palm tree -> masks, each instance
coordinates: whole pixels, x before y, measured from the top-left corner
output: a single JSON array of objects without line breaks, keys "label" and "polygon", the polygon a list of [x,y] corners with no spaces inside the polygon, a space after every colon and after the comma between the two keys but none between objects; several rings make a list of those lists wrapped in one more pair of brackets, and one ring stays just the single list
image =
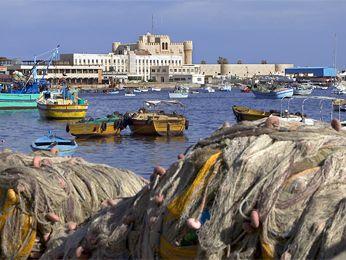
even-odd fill
[{"label": "palm tree", "polygon": [[226,58],[219,56],[217,62],[219,64],[228,64],[228,60]]}]

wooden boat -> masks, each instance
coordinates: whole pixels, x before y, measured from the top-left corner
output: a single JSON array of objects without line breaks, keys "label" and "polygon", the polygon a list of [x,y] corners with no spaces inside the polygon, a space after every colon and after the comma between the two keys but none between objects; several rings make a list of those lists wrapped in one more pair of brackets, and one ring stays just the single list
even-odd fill
[{"label": "wooden boat", "polygon": [[119,135],[121,131],[126,127],[123,120],[123,115],[116,112],[105,117],[93,119],[91,118],[87,119],[83,119],[77,122],[71,123],[66,124],[66,132],[68,132],[72,135],[78,137],[100,137],[114,135]]},{"label": "wooden boat", "polygon": [[40,96],[40,94],[18,94],[4,93],[0,93],[0,110],[24,109],[36,109],[37,107],[36,101]]},{"label": "wooden boat", "polygon": [[184,106],[180,102],[173,100],[171,101],[146,101],[145,104],[148,109],[144,108],[139,109],[138,112],[129,114],[126,121],[130,128],[133,134],[144,135],[174,136],[183,135],[185,129],[188,129],[188,120],[182,115],[174,112],[170,113],[166,113],[163,111],[156,109],[162,105],[169,105]]},{"label": "wooden boat", "polygon": [[300,122],[303,118],[301,114],[302,113],[297,112],[296,114],[291,114],[286,110],[281,116],[280,112],[275,110],[265,111],[253,109],[250,108],[245,106],[233,106],[232,109],[237,121],[239,122],[244,121],[253,121],[261,119],[272,115],[281,117],[283,120]]},{"label": "wooden boat", "polygon": [[273,113],[260,110],[252,109],[248,107],[244,106],[234,106],[236,105],[232,106],[232,109],[237,121],[239,122],[244,121],[254,121],[263,118],[268,117]]},{"label": "wooden boat", "polygon": [[40,137],[31,144],[31,147],[33,151],[51,151],[53,148],[57,150],[59,156],[65,156],[73,154],[75,150],[76,150],[78,146],[75,140],[66,139],[64,138],[58,137],[49,132],[47,136]]},{"label": "wooden boat", "polygon": [[40,97],[37,102],[37,106],[41,117],[47,119],[64,120],[81,119],[85,118],[88,108],[88,104],[86,100],[79,98],[76,93],[74,94],[69,93],[67,89],[67,91],[57,92],[44,92]]},{"label": "wooden boat", "polygon": [[252,91],[254,94],[256,98],[267,99],[279,99],[291,97],[293,96],[293,89],[291,88],[276,88],[276,89],[264,91],[261,91],[253,89]]}]

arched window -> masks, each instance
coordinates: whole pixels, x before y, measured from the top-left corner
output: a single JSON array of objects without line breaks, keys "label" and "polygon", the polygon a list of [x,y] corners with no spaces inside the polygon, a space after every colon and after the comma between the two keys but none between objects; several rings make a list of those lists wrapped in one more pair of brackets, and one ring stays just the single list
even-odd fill
[{"label": "arched window", "polygon": [[168,50],[168,43],[165,43],[165,49]]},{"label": "arched window", "polygon": [[162,43],[162,48],[164,51],[165,47],[165,43]]}]

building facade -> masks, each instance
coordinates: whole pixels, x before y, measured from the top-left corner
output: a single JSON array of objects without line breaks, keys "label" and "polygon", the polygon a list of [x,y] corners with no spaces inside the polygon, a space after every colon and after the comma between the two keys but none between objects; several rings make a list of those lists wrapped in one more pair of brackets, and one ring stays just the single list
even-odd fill
[{"label": "building facade", "polygon": [[125,79],[124,74],[127,75],[127,80],[139,80],[148,81],[150,78],[150,70],[151,66],[181,66],[185,64],[192,64],[192,54],[193,46],[191,41],[186,41],[182,43],[173,43],[168,35],[152,35],[148,33],[148,34],[140,36],[138,41],[134,43],[123,44],[119,42],[112,42],[112,52],[107,54],[85,54],[81,53],[65,54],[61,54],[60,57],[61,61],[68,62],[72,65],[85,66],[101,66],[103,71],[106,76],[105,80],[112,80],[121,82]]},{"label": "building facade", "polygon": [[[77,66],[71,65],[67,63],[56,62],[50,66],[45,77],[45,79],[49,80],[52,85],[58,85],[61,79],[65,79],[68,84],[75,85],[94,85],[101,84],[103,77],[102,70],[101,66],[92,65],[88,66]],[[7,68],[11,75],[15,70],[21,72],[25,75],[29,75],[35,62],[31,61],[26,61],[19,64],[12,65]],[[43,65],[39,65],[37,68],[38,77],[41,78],[46,68],[47,67]]]},{"label": "building facade", "polygon": [[141,35],[136,43],[131,43],[123,44],[120,42],[112,42],[112,53],[120,55],[124,54],[125,51],[136,51],[140,50],[146,52],[150,55],[180,56],[182,57],[183,64],[192,64],[193,62],[192,58],[193,50],[193,45],[192,41],[185,41],[181,43],[172,42],[168,35],[155,35],[148,33],[144,35]]},{"label": "building facade", "polygon": [[249,78],[258,75],[285,75],[285,68],[290,68],[294,66],[293,64],[200,64],[201,72],[207,78],[212,78],[221,76],[226,77]]},{"label": "building facade", "polygon": [[205,84],[205,76],[201,74],[201,69],[199,65],[184,65],[180,66],[170,65],[164,66],[151,66],[151,80],[162,83],[175,82],[179,83],[180,82],[198,84]]}]

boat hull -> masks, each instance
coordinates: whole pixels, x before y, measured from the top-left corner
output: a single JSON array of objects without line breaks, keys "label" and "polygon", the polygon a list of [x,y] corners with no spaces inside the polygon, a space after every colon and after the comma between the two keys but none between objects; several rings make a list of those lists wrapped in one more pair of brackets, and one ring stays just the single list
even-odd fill
[{"label": "boat hull", "polygon": [[37,106],[36,102],[40,95],[41,94],[16,94],[0,93],[0,110],[6,110],[27,109],[35,109],[38,107]]},{"label": "boat hull", "polygon": [[68,132],[72,135],[78,137],[102,137],[115,135],[119,135],[121,131],[121,129],[115,126],[114,122],[107,122],[109,123],[104,122],[104,124],[100,123],[82,123],[76,122],[78,123],[68,124],[66,128],[67,133]]},{"label": "boat hull", "polygon": [[174,99],[179,99],[188,98],[188,93],[184,94],[186,93],[169,93],[169,98]]},{"label": "boat hull", "polygon": [[238,122],[245,121],[253,121],[258,120],[263,118],[268,117],[272,114],[271,113],[259,110],[251,109],[247,107],[243,106],[233,106],[232,109],[235,116]]},{"label": "boat hull", "polygon": [[265,99],[277,99],[288,98],[293,96],[293,89],[285,89],[283,90],[274,91],[266,92],[262,92],[254,90],[253,91],[254,94],[256,98]]},{"label": "boat hull", "polygon": [[311,89],[294,89],[293,94],[296,95],[306,96],[311,94],[313,90]]},{"label": "boat hull", "polygon": [[47,104],[43,104],[38,102],[37,105],[39,112],[40,116],[45,119],[66,120],[82,119],[85,118],[87,112],[88,106],[89,105],[69,105]]},{"label": "boat hull", "polygon": [[147,135],[170,136],[176,136],[183,135],[185,128],[186,123],[186,119],[184,118],[180,118],[182,119],[156,120],[150,120],[152,121],[144,120],[140,120],[132,119],[131,124],[130,122],[129,126],[133,134],[140,135]]}]

